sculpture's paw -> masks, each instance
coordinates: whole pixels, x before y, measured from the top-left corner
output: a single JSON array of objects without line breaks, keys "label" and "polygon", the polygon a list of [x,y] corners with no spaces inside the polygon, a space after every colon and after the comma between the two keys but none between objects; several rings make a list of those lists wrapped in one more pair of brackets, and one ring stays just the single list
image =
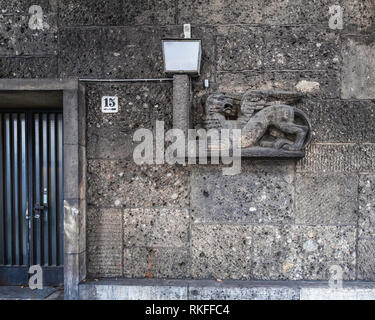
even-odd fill
[{"label": "sculpture's paw", "polygon": [[287,139],[279,139],[274,142],[273,147],[276,149],[280,149],[286,147],[284,146],[289,146],[293,144],[293,142]]}]

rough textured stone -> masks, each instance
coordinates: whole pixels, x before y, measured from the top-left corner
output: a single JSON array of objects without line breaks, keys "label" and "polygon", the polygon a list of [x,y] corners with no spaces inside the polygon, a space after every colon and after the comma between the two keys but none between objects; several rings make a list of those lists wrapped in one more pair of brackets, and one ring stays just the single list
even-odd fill
[{"label": "rough textured stone", "polygon": [[172,0],[142,0],[135,2],[137,3],[126,1],[123,2],[123,10],[126,24],[140,24],[163,25],[168,25],[175,24],[176,6],[176,1]]},{"label": "rough textured stone", "polygon": [[145,280],[148,282],[143,284],[141,279],[134,283],[130,280],[124,280],[131,283],[118,284],[120,283],[117,279],[116,283],[112,282],[104,281],[92,283],[82,283],[79,289],[80,299],[87,300],[165,300],[187,300],[187,287],[183,285],[174,286],[169,284],[165,285],[159,285],[154,283],[150,283],[150,280]]},{"label": "rough textured stone", "polygon": [[279,280],[283,279],[296,280],[321,280],[328,279],[328,270],[333,265],[340,265],[344,273],[343,277],[347,280],[353,280],[355,277],[355,265],[356,261],[355,246],[355,227],[341,226],[343,227],[329,226],[268,226],[253,226],[250,238],[252,245],[252,275],[253,279],[262,280]]},{"label": "rough textured stone", "polygon": [[64,200],[64,252],[70,254],[78,254],[86,251],[86,201],[77,199],[75,200]]},{"label": "rough textured stone", "polygon": [[305,112],[311,121],[313,142],[333,142],[337,143],[342,142],[370,143],[375,142],[375,130],[372,129],[371,125],[375,120],[375,101],[353,101],[331,100],[306,100],[297,107]]},{"label": "rough textured stone", "polygon": [[331,2],[327,0],[323,0],[308,2],[302,0],[288,1],[281,1],[275,0],[269,1],[255,0],[251,1],[245,0],[240,0],[229,3],[224,0],[208,0],[203,2],[196,0],[183,0],[178,2],[179,14],[179,23],[208,24],[230,24],[234,23],[241,24],[290,24],[294,25],[301,24],[325,24],[328,19],[328,8]]},{"label": "rough textured stone", "polygon": [[251,230],[250,226],[215,224],[196,224],[192,226],[192,278],[237,279],[244,279],[249,278],[250,270],[251,240],[250,242]]},{"label": "rough textured stone", "polygon": [[123,161],[92,160],[88,162],[88,192],[87,196],[88,204],[93,204],[102,206],[151,207],[168,206],[166,205],[185,207],[189,205],[188,192],[188,185],[189,173],[187,169],[178,165],[157,165],[153,166],[147,165],[137,166],[133,161],[129,162]]},{"label": "rough textured stone", "polygon": [[375,18],[375,6],[373,0],[343,0],[344,16],[344,32],[356,32],[360,31],[365,32],[369,32],[373,31]]},{"label": "rough textured stone", "polygon": [[[103,42],[106,44],[103,46],[104,64],[104,76],[108,78],[156,78],[167,77],[164,73],[164,69],[161,40],[165,38],[181,38],[183,31],[182,26],[155,27],[155,26],[131,26],[127,27],[107,28],[103,30]],[[214,75],[215,61],[214,35],[213,28],[209,26],[193,27],[192,32],[194,38],[202,39],[202,67],[200,79],[212,79]]]},{"label": "rough textured stone", "polygon": [[[10,14],[17,15],[15,14],[21,15],[28,14],[29,9],[32,5],[37,4],[35,0],[18,0],[16,1],[0,0],[0,14]],[[58,0],[38,0],[37,3],[42,8],[44,13],[57,13],[57,4]]]},{"label": "rough textured stone", "polygon": [[69,29],[62,29],[60,32],[60,43],[59,66],[59,73],[60,77],[86,77],[91,78],[96,76],[100,77],[102,74],[103,63],[102,52],[100,46],[100,40],[102,36],[101,28],[81,29],[71,28]]},{"label": "rough textured stone", "polygon": [[340,289],[320,288],[302,288],[300,292],[300,300],[325,300],[323,301],[332,300],[375,300],[375,289],[347,288]]},{"label": "rough textured stone", "polygon": [[94,2],[90,0],[85,0],[77,2],[72,0],[61,0],[59,4],[60,12],[60,22],[68,26],[95,25],[104,25],[108,26],[121,25],[145,24],[152,25],[174,24],[175,16],[175,1],[171,0],[164,0],[160,1],[152,0],[129,1],[109,0],[101,2]]},{"label": "rough textured stone", "polygon": [[312,71],[303,71],[267,72],[248,71],[248,72],[229,73],[227,72],[218,74],[217,77],[218,90],[229,94],[238,93],[244,93],[249,90],[258,90],[262,89],[271,90],[299,91],[299,85],[305,81],[312,82],[320,85],[308,92],[303,92],[310,96],[324,99],[329,98],[339,98],[340,92],[340,78],[338,72]]},{"label": "rough textured stone", "polygon": [[246,1],[240,0],[230,5],[226,2],[222,0],[209,0],[202,2],[198,0],[183,0],[178,2],[179,17],[178,22],[180,24],[188,23],[197,24],[229,24],[235,21],[239,23],[257,23],[261,22],[262,14],[262,7],[260,1]]},{"label": "rough textured stone", "polygon": [[148,279],[101,279],[98,281],[90,280],[79,285],[80,299],[90,300],[95,299],[120,300],[176,300],[180,299],[189,300],[300,300],[317,300],[321,299],[326,300],[336,299],[351,300],[371,300],[375,299],[375,291],[373,282],[344,282],[344,287],[341,289],[332,289],[328,287],[326,282],[315,283],[307,282],[282,282],[270,281],[258,283],[260,281],[241,281],[225,280],[221,282],[214,280],[170,280]]},{"label": "rough textured stone", "polygon": [[85,152],[85,147],[84,147],[77,144],[73,145],[64,145],[64,199],[84,199],[86,191],[85,174],[86,166],[86,162],[84,158]]},{"label": "rough textured stone", "polygon": [[299,289],[295,288],[279,287],[281,288],[276,287],[272,288],[264,287],[243,288],[233,287],[207,287],[189,286],[189,300],[299,300]]},{"label": "rough textured stone", "polygon": [[331,31],[324,31],[308,27],[279,27],[281,26],[263,27],[231,26],[229,27],[219,27],[217,41],[217,65],[218,71],[270,70],[319,70],[323,69],[332,70],[337,70],[340,66],[339,37],[338,33]]},{"label": "rough textured stone", "polygon": [[178,74],[173,76],[173,128],[182,130],[185,136],[188,137],[188,131],[190,128],[190,120],[191,116],[190,114],[191,104],[190,100],[191,92],[191,83],[189,75],[182,75]]},{"label": "rough textured stone", "polygon": [[70,300],[75,300],[79,298],[79,291],[78,286],[81,281],[86,278],[86,251],[78,254],[64,254],[64,295],[65,299]]},{"label": "rough textured stone", "polygon": [[124,244],[128,247],[133,246],[158,247],[181,247],[186,246],[188,242],[189,224],[189,213],[187,209],[160,208],[161,209],[148,209],[141,208],[137,209],[124,209]]},{"label": "rough textured stone", "polygon": [[222,168],[217,166],[194,166],[192,169],[191,194],[191,201],[192,215],[195,222],[248,222],[265,223],[269,222],[280,223],[289,223],[293,221],[293,167],[293,162],[253,162],[243,161],[240,175],[233,176],[224,176],[222,173]]},{"label": "rough textured stone", "polygon": [[[172,128],[172,84],[168,82],[166,83],[133,83],[118,85],[89,85],[86,96],[87,114],[87,127],[88,133],[87,138],[88,158],[131,159],[132,159],[134,147],[139,143],[133,142],[133,135],[136,130],[140,128],[154,129],[155,125],[155,120],[164,120],[165,130]],[[101,97],[106,95],[119,97],[119,112],[115,114],[103,114],[101,110]]]},{"label": "rough textured stone", "polygon": [[133,248],[125,248],[124,253],[124,277],[141,278],[188,278],[190,275],[189,269],[190,263],[190,257],[188,249],[166,248],[135,247]]},{"label": "rough textured stone", "polygon": [[375,82],[375,41],[373,37],[347,37],[344,42],[342,53],[343,58],[342,81],[342,99],[349,99],[354,98],[357,99],[375,99],[375,89],[373,85]]},{"label": "rough textured stone", "polygon": [[29,15],[5,15],[7,16],[0,15],[0,56],[15,56],[28,55],[35,56],[39,55],[44,56],[48,54],[57,54],[58,50],[58,36],[56,20],[56,15],[45,15],[43,21],[49,25],[42,30],[32,30],[28,27],[29,19]]},{"label": "rough textured stone", "polygon": [[329,0],[324,0],[306,1],[302,0],[284,1],[272,0],[271,2],[267,1],[267,2],[259,0],[263,3],[262,18],[262,23],[288,25],[316,24],[325,27],[329,18],[329,7],[333,3]]},{"label": "rough textured stone", "polygon": [[307,149],[305,158],[297,163],[297,172],[375,172],[375,144],[347,144],[311,144]]},{"label": "rough textured stone", "polygon": [[358,224],[359,228],[359,237],[374,237],[375,233],[375,175],[360,175],[359,182],[359,220]]},{"label": "rough textured stone", "polygon": [[23,58],[0,58],[0,78],[53,78],[57,77],[58,72],[57,63],[57,57],[49,57],[37,58],[33,57]]},{"label": "rough textured stone", "polygon": [[59,0],[59,17],[60,23],[64,26],[71,26],[78,25],[76,26],[89,25],[117,25],[122,24],[122,1],[114,0],[108,0],[99,2],[88,0],[75,1],[71,0]]},{"label": "rough textured stone", "polygon": [[295,203],[296,217],[295,224],[318,225],[351,225],[355,226],[357,222],[357,216],[356,211],[357,207],[358,185],[358,176],[354,174],[329,173],[307,174],[296,174],[296,198]]},{"label": "rough textured stone", "polygon": [[122,244],[123,233],[122,220],[122,210],[118,209],[100,208],[89,206],[87,214],[87,241],[88,253],[87,262],[88,272],[90,276],[102,276],[107,277],[122,276],[122,263],[123,259]]},{"label": "rough textured stone", "polygon": [[358,280],[366,280],[375,281],[375,240],[370,240],[362,239],[358,241]]}]

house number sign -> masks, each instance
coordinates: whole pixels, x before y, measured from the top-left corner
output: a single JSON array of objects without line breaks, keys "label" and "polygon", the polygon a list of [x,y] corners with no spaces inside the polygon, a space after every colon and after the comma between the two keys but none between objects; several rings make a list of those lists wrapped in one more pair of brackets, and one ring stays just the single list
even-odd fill
[{"label": "house number sign", "polygon": [[102,112],[105,113],[117,113],[118,111],[118,97],[116,96],[103,96],[102,99]]}]

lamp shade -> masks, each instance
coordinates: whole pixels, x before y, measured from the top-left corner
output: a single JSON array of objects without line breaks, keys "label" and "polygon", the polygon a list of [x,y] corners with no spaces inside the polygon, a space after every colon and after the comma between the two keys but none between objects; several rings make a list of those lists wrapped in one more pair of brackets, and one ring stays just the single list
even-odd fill
[{"label": "lamp shade", "polygon": [[167,73],[179,73],[196,75],[200,75],[201,56],[202,52],[201,45],[201,40],[187,39],[167,39],[162,41],[162,45],[164,61],[164,71]]}]

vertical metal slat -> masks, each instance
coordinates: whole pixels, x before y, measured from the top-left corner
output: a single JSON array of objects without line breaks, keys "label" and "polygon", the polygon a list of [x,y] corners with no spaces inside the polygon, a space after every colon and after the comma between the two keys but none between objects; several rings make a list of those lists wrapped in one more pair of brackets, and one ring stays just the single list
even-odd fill
[{"label": "vertical metal slat", "polygon": [[21,133],[20,131],[21,147],[21,227],[22,233],[21,231],[22,239],[22,265],[28,265],[28,225],[26,217],[27,211],[27,199],[28,195],[27,184],[27,147],[26,124],[26,116],[23,112],[20,116],[20,125]]},{"label": "vertical metal slat", "polygon": [[[42,185],[43,193],[43,199],[46,192],[48,195],[48,122],[47,115],[45,112],[42,116],[42,137],[43,149],[42,156],[43,162],[42,171],[43,187]],[[44,258],[43,265],[49,265],[49,251],[50,253],[49,246],[49,216],[48,203],[45,203],[44,198],[42,203],[48,207],[44,211],[42,219],[43,219],[43,254]]]},{"label": "vertical metal slat", "polygon": [[50,205],[50,212],[49,210],[50,218],[50,228],[51,264],[55,266],[57,265],[57,220],[56,222],[57,214],[57,183],[56,178],[57,174],[56,157],[56,127],[55,114],[50,114],[50,133],[49,137],[50,143],[50,177],[49,199]]},{"label": "vertical metal slat", "polygon": [[[35,188],[35,194],[34,198],[36,203],[40,204],[42,203],[41,198],[41,181],[40,158],[40,114],[34,114],[34,147],[35,145],[34,152],[34,181],[33,181]],[[35,252],[33,252],[35,263],[41,265],[42,263],[42,243],[41,226],[41,222],[43,218],[43,214],[39,219],[33,219],[34,223],[34,226]]]},{"label": "vertical metal slat", "polygon": [[19,172],[18,174],[19,167],[18,162],[19,156],[18,154],[19,150],[18,146],[19,142],[18,129],[18,114],[12,114],[13,130],[13,191],[13,217],[14,235],[13,239],[14,245],[14,262],[16,265],[20,265],[20,225],[19,204]]},{"label": "vertical metal slat", "polygon": [[3,142],[3,117],[1,113],[0,116],[0,265],[4,265],[5,263],[5,247],[4,226],[5,228],[4,221],[4,179],[3,172],[4,171],[3,164],[3,147],[4,149]]},{"label": "vertical metal slat", "polygon": [[9,113],[4,115],[5,125],[5,176],[5,186],[6,194],[5,201],[6,215],[5,222],[6,244],[6,264],[11,265],[13,262],[12,252],[13,254],[12,245],[12,237],[13,239],[12,231],[13,227],[12,220],[12,186],[11,179],[12,181],[11,172],[11,128],[10,117]]},{"label": "vertical metal slat", "polygon": [[57,124],[58,126],[57,131],[58,139],[57,137],[58,153],[58,201],[57,200],[58,208],[58,245],[59,259],[58,264],[63,266],[64,256],[64,250],[63,246],[64,242],[64,218],[63,195],[63,116],[61,112],[57,116]]}]

